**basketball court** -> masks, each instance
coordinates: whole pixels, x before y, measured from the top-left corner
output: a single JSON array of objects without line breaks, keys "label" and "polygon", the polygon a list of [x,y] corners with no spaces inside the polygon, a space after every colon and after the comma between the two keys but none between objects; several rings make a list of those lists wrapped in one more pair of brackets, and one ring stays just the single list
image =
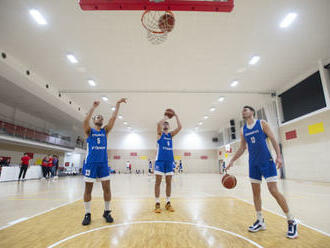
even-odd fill
[{"label": "basketball court", "polygon": [[[326,0],[309,1],[237,0],[200,1],[176,0],[56,0],[1,0],[0,6],[0,247],[121,247],[125,248],[146,247],[182,248],[227,247],[305,247],[330,248],[330,171],[329,167],[330,123],[330,2]],[[256,211],[258,177],[251,173],[254,158],[263,153],[260,147],[253,154],[254,135],[259,132],[265,135],[265,146],[270,155],[270,166],[278,166],[275,176],[262,171],[261,195],[262,211]],[[285,213],[276,192],[270,187],[275,184],[290,209]],[[87,166],[105,162],[106,174],[95,172]],[[110,179],[111,201],[107,200],[106,182]],[[157,196],[157,181],[161,174],[160,196]],[[90,201],[87,191],[95,178]],[[298,229],[297,235],[289,237],[293,227]],[[171,212],[168,204],[176,210]]]}]

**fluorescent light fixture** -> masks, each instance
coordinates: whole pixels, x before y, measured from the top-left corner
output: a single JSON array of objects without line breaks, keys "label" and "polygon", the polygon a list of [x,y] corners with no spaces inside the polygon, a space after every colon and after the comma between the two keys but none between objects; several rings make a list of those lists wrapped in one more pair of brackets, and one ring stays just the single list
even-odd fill
[{"label": "fluorescent light fixture", "polygon": [[201,125],[204,123],[200,122],[197,124],[201,126]]},{"label": "fluorescent light fixture", "polygon": [[91,87],[95,87],[96,85],[95,81],[93,80],[88,80],[88,82]]},{"label": "fluorescent light fixture", "polygon": [[47,23],[46,19],[43,17],[39,11],[35,9],[31,9],[29,12],[30,14],[39,25],[46,25]]},{"label": "fluorescent light fixture", "polygon": [[205,120],[209,118],[207,115],[203,117]]},{"label": "fluorescent light fixture", "polygon": [[232,82],[230,86],[232,87],[236,87],[237,86],[239,82],[236,80]]},{"label": "fluorescent light fixture", "polygon": [[123,119],[123,116],[121,115],[118,116],[119,119]]},{"label": "fluorescent light fixture", "polygon": [[114,111],[117,109],[114,107],[111,108],[113,112]]},{"label": "fluorescent light fixture", "polygon": [[125,125],[129,124],[125,121],[125,122],[122,123]]},{"label": "fluorescent light fixture", "polygon": [[213,112],[217,109],[215,107],[211,107],[209,111],[212,112]]},{"label": "fluorescent light fixture", "polygon": [[106,102],[106,101],[110,100],[105,96],[104,97],[103,95],[102,100]]},{"label": "fluorescent light fixture", "polygon": [[224,101],[224,97],[219,97],[218,100],[218,102],[223,102]]},{"label": "fluorescent light fixture", "polygon": [[254,56],[250,59],[249,64],[250,65],[254,65],[258,63],[260,59],[260,57],[258,56]]},{"label": "fluorescent light fixture", "polygon": [[285,18],[284,18],[280,24],[281,29],[282,28],[285,28],[291,25],[296,18],[297,16],[297,14],[293,12],[288,14],[287,14]]},{"label": "fluorescent light fixture", "polygon": [[71,54],[67,54],[67,56],[66,56],[69,61],[74,64],[78,63],[78,61],[75,56]]}]

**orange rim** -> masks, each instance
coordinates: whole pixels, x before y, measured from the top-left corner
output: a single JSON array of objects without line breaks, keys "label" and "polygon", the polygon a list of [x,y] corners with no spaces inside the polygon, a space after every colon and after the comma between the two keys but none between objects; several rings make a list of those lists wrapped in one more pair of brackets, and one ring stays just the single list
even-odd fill
[{"label": "orange rim", "polygon": [[[143,21],[146,14],[152,11],[153,10],[146,10],[143,14],[141,18],[141,22],[144,28],[148,31],[154,34],[164,34],[168,32],[162,31],[155,31],[147,27],[144,23],[144,21]],[[172,12],[168,10],[165,11],[165,12],[173,16],[174,19],[174,15],[173,12]]]}]

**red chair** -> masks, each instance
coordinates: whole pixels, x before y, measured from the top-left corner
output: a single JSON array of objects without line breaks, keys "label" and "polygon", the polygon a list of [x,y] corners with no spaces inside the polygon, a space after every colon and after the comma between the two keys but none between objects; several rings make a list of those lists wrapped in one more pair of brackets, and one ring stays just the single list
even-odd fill
[{"label": "red chair", "polygon": [[24,139],[25,136],[26,128],[25,128],[21,126],[16,126],[16,136],[23,137]]},{"label": "red chair", "polygon": [[16,126],[10,123],[6,122],[4,122],[4,129],[9,135],[13,135],[15,134]]},{"label": "red chair", "polygon": [[41,141],[42,139],[42,133],[37,131],[35,131],[35,136],[36,140]]},{"label": "red chair", "polygon": [[26,131],[26,138],[30,139],[34,139],[35,137],[35,131],[31,129],[27,128]]}]

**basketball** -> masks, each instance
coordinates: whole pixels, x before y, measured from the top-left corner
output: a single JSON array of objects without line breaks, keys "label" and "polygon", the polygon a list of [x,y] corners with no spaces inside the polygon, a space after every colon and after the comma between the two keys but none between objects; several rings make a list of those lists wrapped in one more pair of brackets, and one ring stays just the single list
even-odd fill
[{"label": "basketball", "polygon": [[174,110],[170,109],[166,109],[166,110],[164,115],[168,117],[170,120],[174,115],[175,114]]},{"label": "basketball", "polygon": [[171,32],[174,27],[175,23],[175,19],[173,14],[168,12],[164,14],[159,18],[158,23],[159,29],[163,32]]},{"label": "basketball", "polygon": [[236,177],[232,175],[227,174],[223,177],[222,182],[223,186],[228,189],[231,189],[235,187],[237,183]]},{"label": "basketball", "polygon": [[231,176],[229,174],[225,174],[222,178],[222,185],[224,181],[228,176]]}]

